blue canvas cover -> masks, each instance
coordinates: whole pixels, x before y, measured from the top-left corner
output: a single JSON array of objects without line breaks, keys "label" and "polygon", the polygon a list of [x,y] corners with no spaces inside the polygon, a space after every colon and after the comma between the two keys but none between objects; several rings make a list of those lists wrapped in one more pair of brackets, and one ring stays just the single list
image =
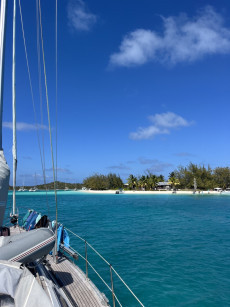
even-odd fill
[{"label": "blue canvas cover", "polygon": [[22,226],[24,224],[28,217],[31,213],[33,210],[28,210],[24,217],[23,216],[22,222]]},{"label": "blue canvas cover", "polygon": [[62,240],[63,225],[61,225],[58,227],[57,234],[57,250],[58,252],[60,248],[60,244]]},{"label": "blue canvas cover", "polygon": [[64,246],[69,247],[70,246],[69,242],[70,244],[70,239],[68,233],[64,227],[63,234],[63,240]]},{"label": "blue canvas cover", "polygon": [[34,224],[37,224],[40,220],[42,216],[41,213],[39,213],[36,219],[36,223]]},{"label": "blue canvas cover", "polygon": [[32,218],[30,222],[27,226],[26,230],[30,230],[34,229],[36,222],[36,218],[37,220],[38,215],[39,214],[35,213]]},{"label": "blue canvas cover", "polygon": [[24,227],[28,218],[29,218],[33,211],[34,210],[28,210],[28,211],[24,217],[23,218],[22,223],[22,227]]},{"label": "blue canvas cover", "polygon": [[34,210],[29,216],[26,221],[24,225],[24,227],[26,230],[29,224],[30,226],[30,223],[33,217],[36,213]]}]

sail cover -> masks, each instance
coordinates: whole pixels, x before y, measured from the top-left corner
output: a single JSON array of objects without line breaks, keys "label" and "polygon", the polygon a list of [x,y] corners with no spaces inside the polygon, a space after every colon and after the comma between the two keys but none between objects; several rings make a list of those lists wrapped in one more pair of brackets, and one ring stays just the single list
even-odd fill
[{"label": "sail cover", "polygon": [[7,202],[8,192],[9,182],[10,174],[10,170],[8,165],[5,159],[4,155],[3,150],[0,150],[0,227],[2,226],[3,222],[4,215]]},{"label": "sail cover", "polygon": [[0,306],[9,306],[22,307],[20,306],[29,307],[38,307],[42,306],[49,307],[53,306],[49,298],[43,289],[39,284],[35,278],[26,267],[22,267],[21,263],[5,261],[0,261],[0,280],[5,282],[0,282]]}]

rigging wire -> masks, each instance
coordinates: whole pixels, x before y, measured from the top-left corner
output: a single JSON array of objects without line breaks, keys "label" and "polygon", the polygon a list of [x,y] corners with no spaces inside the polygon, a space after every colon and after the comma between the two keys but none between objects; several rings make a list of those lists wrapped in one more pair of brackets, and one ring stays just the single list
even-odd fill
[{"label": "rigging wire", "polygon": [[16,105],[15,88],[16,84],[15,79],[15,57],[16,59],[15,51],[16,31],[16,0],[14,0],[13,4],[13,38],[12,59],[12,64],[13,62],[12,69],[12,112],[13,132],[13,146],[12,150],[13,156],[13,207],[12,217],[13,219],[16,215],[16,181],[17,161],[17,155],[16,134]]},{"label": "rigging wire", "polygon": [[39,130],[38,125],[36,112],[35,105],[33,90],[32,84],[30,71],[28,57],[26,43],[24,29],[23,23],[23,19],[21,6],[21,2],[22,1],[18,0],[19,4],[19,7],[21,24],[23,39],[24,46],[26,59],[27,69],[29,81],[31,94],[32,99],[32,103],[33,107],[35,124],[36,128],[38,143],[40,156],[43,173],[44,173],[44,165],[41,151],[41,147],[39,135]]},{"label": "rigging wire", "polygon": [[40,22],[40,26],[41,32],[40,30],[41,40],[42,51],[43,61],[43,66],[45,82],[46,97],[47,109],[48,118],[49,126],[50,141],[51,151],[52,167],[53,171],[54,189],[55,194],[56,212],[56,223],[55,242],[56,240],[55,249],[55,255],[57,258],[57,228],[58,224],[57,199],[56,183],[55,176],[55,169],[54,162],[53,147],[52,140],[51,125],[49,107],[48,91],[47,82],[46,72],[45,57],[44,51],[43,36],[42,21],[41,12],[41,7],[40,0],[39,1],[39,10]]},{"label": "rigging wire", "polygon": [[58,99],[58,92],[57,88],[58,84],[58,53],[57,49],[58,45],[58,5],[57,0],[56,1],[56,11],[55,18],[56,16],[55,27],[55,46],[56,66],[56,94],[55,98],[56,108],[56,182],[57,180],[57,169],[58,171],[57,164],[57,135],[58,135],[57,131],[58,113],[57,107]]},{"label": "rigging wire", "polygon": [[[39,20],[38,1],[39,0],[36,0],[36,14],[37,32],[37,49],[38,67],[38,72],[39,88],[40,106],[41,122],[41,126],[43,126],[43,108],[42,91],[41,72],[41,62],[40,55],[41,51],[40,44],[40,37]],[[42,141],[43,159],[43,166],[44,164],[43,173],[43,178],[46,190],[46,203],[48,210],[48,216],[49,214],[49,208],[47,190],[46,180],[45,165],[45,160],[44,141],[44,133],[43,131],[41,132],[42,136]]]}]

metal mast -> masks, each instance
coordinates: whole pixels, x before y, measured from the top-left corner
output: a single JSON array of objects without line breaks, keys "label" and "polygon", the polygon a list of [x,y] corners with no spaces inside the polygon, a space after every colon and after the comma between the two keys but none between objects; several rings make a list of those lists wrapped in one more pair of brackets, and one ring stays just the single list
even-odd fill
[{"label": "metal mast", "polygon": [[2,0],[1,3],[0,22],[0,150],[2,150],[2,124],[3,104],[3,96],[4,78],[4,63],[5,43],[5,38],[6,18],[7,0]]},{"label": "metal mast", "polygon": [[15,36],[16,28],[16,0],[14,0],[13,19],[13,42],[12,61],[12,107],[13,133],[13,149],[12,147],[13,155],[13,216],[16,215],[16,201],[15,197],[16,181],[17,160],[17,155],[16,136],[16,105],[15,84],[16,86],[15,77],[15,46],[16,34]]}]

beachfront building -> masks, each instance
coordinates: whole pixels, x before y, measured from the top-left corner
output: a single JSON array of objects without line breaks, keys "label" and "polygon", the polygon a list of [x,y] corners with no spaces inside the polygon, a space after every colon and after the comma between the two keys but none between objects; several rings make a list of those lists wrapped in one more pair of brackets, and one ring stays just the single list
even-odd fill
[{"label": "beachfront building", "polygon": [[157,190],[171,190],[171,188],[172,184],[169,182],[158,182],[157,185]]}]

